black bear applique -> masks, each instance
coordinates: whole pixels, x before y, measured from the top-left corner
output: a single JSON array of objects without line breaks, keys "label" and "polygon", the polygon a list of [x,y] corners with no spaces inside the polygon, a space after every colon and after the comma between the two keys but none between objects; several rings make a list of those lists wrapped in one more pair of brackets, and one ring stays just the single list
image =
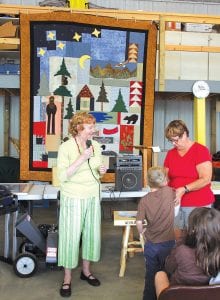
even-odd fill
[{"label": "black bear applique", "polygon": [[127,116],[122,120],[127,120],[127,124],[136,124],[136,123],[138,119],[138,115],[137,114],[133,114],[129,116]]}]

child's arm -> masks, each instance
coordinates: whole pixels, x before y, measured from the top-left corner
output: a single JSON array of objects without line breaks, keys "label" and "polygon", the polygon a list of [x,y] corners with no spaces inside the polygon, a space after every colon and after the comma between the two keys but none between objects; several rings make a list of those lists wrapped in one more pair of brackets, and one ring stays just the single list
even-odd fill
[{"label": "child's arm", "polygon": [[140,240],[143,248],[144,248],[145,239],[145,235],[144,233],[146,229],[145,229],[143,225],[143,221],[144,217],[145,217],[143,211],[144,213],[144,209],[142,208],[142,204],[144,200],[144,196],[140,201],[138,205],[138,209],[137,213],[136,224],[137,229],[140,236]]},{"label": "child's arm", "polygon": [[139,234],[142,234],[143,232],[143,224],[141,220],[137,220],[136,222],[136,226]]},{"label": "child's arm", "polygon": [[142,221],[138,220],[140,221],[136,221],[137,230],[138,230],[140,236],[140,240],[142,248],[144,249],[144,245],[146,241],[144,233],[146,230],[147,229],[143,227],[143,225]]}]

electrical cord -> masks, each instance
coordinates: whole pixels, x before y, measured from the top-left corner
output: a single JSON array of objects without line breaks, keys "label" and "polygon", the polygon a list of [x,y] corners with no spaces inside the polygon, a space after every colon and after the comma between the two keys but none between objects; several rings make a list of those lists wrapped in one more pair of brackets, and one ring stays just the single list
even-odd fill
[{"label": "electrical cord", "polygon": [[101,199],[101,184],[99,180],[94,174],[92,168],[91,169],[89,158],[88,161],[88,165],[90,170],[92,174],[92,175],[98,184],[99,190],[99,199]]}]

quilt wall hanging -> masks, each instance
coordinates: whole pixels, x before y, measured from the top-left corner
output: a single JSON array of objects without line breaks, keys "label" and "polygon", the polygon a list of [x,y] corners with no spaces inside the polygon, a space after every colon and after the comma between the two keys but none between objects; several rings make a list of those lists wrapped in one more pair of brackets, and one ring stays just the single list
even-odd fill
[{"label": "quilt wall hanging", "polygon": [[133,146],[142,144],[148,146],[152,144],[152,137],[156,48],[156,26],[147,21],[127,20],[66,12],[54,12],[47,14],[21,14],[20,18],[21,40],[21,141],[20,153],[21,165],[20,178],[24,180],[34,180],[51,181],[51,168],[56,165],[57,154],[59,145],[68,137],[68,124],[73,114],[78,111],[87,111],[94,115],[97,121],[97,132],[94,138],[100,142],[104,151],[112,151],[122,154],[140,153]]}]

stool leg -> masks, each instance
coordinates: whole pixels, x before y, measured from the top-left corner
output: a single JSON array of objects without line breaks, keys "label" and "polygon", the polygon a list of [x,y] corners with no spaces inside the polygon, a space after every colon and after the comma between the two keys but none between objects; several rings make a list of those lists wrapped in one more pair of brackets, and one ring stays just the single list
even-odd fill
[{"label": "stool leg", "polygon": [[[134,234],[133,227],[131,227],[130,230],[129,238],[129,242],[133,242],[134,240]],[[132,251],[133,252],[129,252],[128,254],[130,258],[134,257],[134,252]]]},{"label": "stool leg", "polygon": [[125,229],[123,233],[122,246],[121,255],[120,264],[120,268],[119,277],[124,277],[124,275],[126,267],[127,250],[128,246],[128,242],[130,231],[130,225],[126,225]]},{"label": "stool leg", "polygon": [[126,232],[125,234],[126,228],[126,226],[122,228],[122,235],[121,250],[120,263],[120,267],[122,264],[123,256],[124,252],[123,251],[125,240]]}]

